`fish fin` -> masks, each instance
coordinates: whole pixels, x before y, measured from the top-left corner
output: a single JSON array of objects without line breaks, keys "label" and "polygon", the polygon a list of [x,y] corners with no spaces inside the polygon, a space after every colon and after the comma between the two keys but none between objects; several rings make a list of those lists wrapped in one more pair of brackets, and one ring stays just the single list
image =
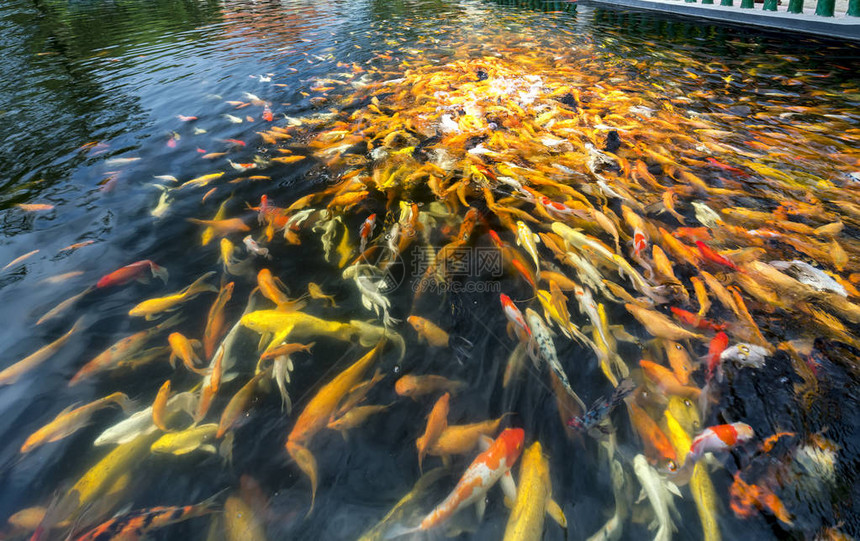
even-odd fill
[{"label": "fish fin", "polygon": [[401,524],[396,524],[388,530],[383,538],[384,541],[400,537],[421,531],[420,526],[414,527],[408,527]]},{"label": "fish fin", "polygon": [[642,487],[638,496],[634,503],[639,503],[643,501],[647,496],[645,491]]},{"label": "fish fin", "polygon": [[140,402],[132,399],[123,393],[120,393],[116,400],[116,404],[121,408],[126,415],[131,415],[137,411],[140,406]]},{"label": "fish fin", "polygon": [[547,515],[551,518],[561,527],[566,530],[567,528],[567,520],[562,509],[556,501],[549,497],[546,504],[546,511]]},{"label": "fish fin", "polygon": [[339,431],[344,441],[345,442],[349,442],[349,435],[347,430],[341,430]]},{"label": "fish fin", "polygon": [[669,491],[670,492],[678,497],[683,497],[677,485],[674,483],[670,481],[666,481],[665,484],[666,487]]},{"label": "fish fin", "polygon": [[56,415],[55,419],[70,412],[81,405],[81,401],[78,401],[74,403],[65,408],[60,412]]},{"label": "fish fin", "polygon": [[512,501],[516,501],[517,493],[517,489],[512,476],[509,469],[502,476],[500,480],[500,486],[505,496],[505,499],[509,499]]},{"label": "fish fin", "polygon": [[485,435],[481,435],[479,439],[478,444],[482,452],[483,452],[490,448],[493,442],[493,439]]},{"label": "fish fin", "polygon": [[205,292],[213,292],[217,293],[218,289],[213,285],[206,283],[206,280],[211,276],[215,274],[215,271],[209,271],[198,278],[184,290],[184,294],[189,297],[195,295]]},{"label": "fish fin", "polygon": [[232,465],[232,453],[234,440],[235,436],[233,431],[229,431],[224,437],[218,449],[218,454],[223,458],[228,465]]},{"label": "fish fin", "polygon": [[482,520],[486,510],[486,497],[479,497],[475,503],[476,514],[479,524]]},{"label": "fish fin", "polygon": [[168,361],[172,368],[175,369],[176,367],[176,361],[177,357],[173,352],[169,357]]}]

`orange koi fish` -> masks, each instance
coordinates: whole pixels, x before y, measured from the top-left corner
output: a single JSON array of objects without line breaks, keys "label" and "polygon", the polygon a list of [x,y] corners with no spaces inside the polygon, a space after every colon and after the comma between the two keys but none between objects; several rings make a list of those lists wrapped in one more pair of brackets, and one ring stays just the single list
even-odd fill
[{"label": "orange koi fish", "polygon": [[730,260],[716,252],[705,244],[704,242],[697,240],[695,243],[701,255],[704,259],[720,265],[726,266],[732,269],[740,272],[740,269]]},{"label": "orange koi fish", "polygon": [[646,455],[652,463],[656,463],[662,468],[674,473],[678,469],[676,453],[668,438],[653,419],[641,408],[630,400],[628,407],[632,424],[642,439]]},{"label": "orange koi fish", "polygon": [[415,399],[421,396],[434,393],[440,391],[446,391],[455,394],[461,390],[466,386],[466,382],[451,380],[441,376],[433,375],[418,376],[412,375],[404,375],[395,382],[395,391],[398,395]]},{"label": "orange koi fish", "polygon": [[204,369],[198,368],[196,365],[202,362],[194,350],[195,346],[199,348],[201,344],[196,340],[190,340],[180,333],[175,332],[168,335],[168,342],[171,347],[172,352],[169,361],[175,367],[175,359],[181,359],[188,370],[203,375],[208,372]]},{"label": "orange koi fish", "polygon": [[322,387],[308,403],[296,421],[289,435],[285,446],[288,453],[300,468],[310,479],[312,491],[312,498],[309,513],[313,510],[318,480],[316,459],[307,447],[314,436],[328,424],[331,414],[335,412],[339,403],[358,382],[363,375],[370,367],[384,346],[386,340],[382,340],[375,347],[328,383]]},{"label": "orange koi fish", "polygon": [[218,295],[209,312],[203,338],[204,355],[206,359],[211,359],[217,345],[223,336],[226,330],[224,309],[226,305],[230,300],[232,296],[234,288],[234,282],[229,282],[220,288]]},{"label": "orange koi fish", "polygon": [[718,332],[726,329],[726,325],[716,324],[698,315],[676,307],[669,307],[675,317],[683,323],[698,329],[703,329],[712,330]]},{"label": "orange koi fish", "polygon": [[700,389],[693,387],[683,385],[674,373],[666,367],[650,361],[640,360],[640,365],[646,377],[663,393],[669,395],[676,395],[691,398],[698,398],[701,393]]},{"label": "orange koi fish", "polygon": [[123,285],[135,280],[140,280],[144,278],[143,275],[147,268],[151,271],[153,277],[159,277],[166,285],[168,278],[168,273],[166,269],[157,265],[149,260],[142,260],[123,267],[104,276],[97,282],[96,287],[101,288]]},{"label": "orange koi fish", "polygon": [[428,417],[427,425],[424,434],[417,439],[416,446],[418,450],[418,458],[419,470],[423,471],[423,461],[428,449],[435,444],[447,426],[447,420],[449,409],[450,393],[445,392],[436,402]]},{"label": "orange koi fish", "polygon": [[709,382],[713,377],[720,364],[721,356],[724,350],[728,347],[729,339],[727,335],[723,332],[719,332],[711,341],[709,345],[709,350],[707,356],[707,369],[706,378]]}]

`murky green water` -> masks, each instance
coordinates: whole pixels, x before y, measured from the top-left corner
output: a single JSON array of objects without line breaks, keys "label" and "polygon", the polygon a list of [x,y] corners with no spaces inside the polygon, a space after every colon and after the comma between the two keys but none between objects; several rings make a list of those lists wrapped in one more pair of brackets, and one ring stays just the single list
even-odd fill
[{"label": "murky green water", "polygon": [[[11,2],[0,7],[0,171],[0,266],[31,254],[0,272],[0,367],[10,366],[65,334],[81,316],[83,328],[43,363],[0,390],[0,520],[28,507],[49,507],[114,447],[92,443],[125,416],[118,408],[103,409],[73,435],[21,454],[25,439],[66,409],[121,391],[145,408],[168,378],[174,392],[199,392],[200,375],[169,364],[167,351],[140,367],[108,369],[72,387],[68,382],[88,361],[121,338],[155,325],[127,314],[138,302],[178,291],[205,272],[216,271],[209,284],[236,283],[225,317],[229,329],[240,319],[262,268],[269,268],[297,298],[315,281],[338,305],[312,298],[306,311],[326,320],[382,323],[332,256],[327,262],[318,229],[332,222],[317,214],[295,232],[302,244],[289,244],[280,229],[270,243],[255,216],[262,195],[283,210],[301,197],[337,186],[356,171],[384,187],[350,205],[331,206],[336,242],[348,231],[343,266],[357,257],[361,223],[373,212],[379,217],[369,245],[385,246],[406,205],[419,204],[432,254],[413,244],[386,273],[394,331],[405,337],[405,359],[389,350],[377,366],[384,376],[363,404],[391,405],[342,437],[336,430],[320,430],[310,447],[318,463],[319,485],[310,515],[311,484],[283,447],[300,414],[319,388],[367,351],[367,343],[309,336],[313,353],[296,353],[288,389],[294,410],[286,414],[275,382],[257,391],[233,431],[232,461],[201,450],[179,456],[143,452],[76,518],[77,536],[121,510],[195,504],[223,490],[218,506],[249,477],[261,487],[241,494],[268,538],[354,539],[380,520],[420,479],[415,446],[439,393],[412,400],[397,395],[393,383],[405,373],[442,375],[467,385],[451,398],[450,425],[479,422],[513,412],[501,425],[525,428],[526,445],[539,440],[549,461],[553,495],[568,519],[566,531],[547,518],[545,539],[588,539],[618,513],[607,539],[646,539],[654,513],[647,501],[636,503],[640,486],[631,464],[644,447],[623,406],[611,415],[624,487],[613,492],[609,461],[598,438],[565,429],[546,367],[528,362],[513,384],[503,385],[507,362],[518,341],[507,333],[499,293],[543,314],[534,289],[516,270],[492,266],[448,275],[447,292],[413,296],[427,263],[458,234],[465,212],[455,189],[443,198],[425,185],[404,187],[408,174],[430,160],[449,187],[468,177],[463,198],[481,213],[467,244],[470,256],[495,258],[490,229],[532,263],[484,192],[536,218],[534,232],[550,233],[550,220],[498,178],[519,166],[525,179],[569,173],[577,190],[623,232],[617,252],[628,259],[633,231],[621,221],[621,205],[631,205],[654,226],[649,242],[660,244],[657,226],[675,231],[682,225],[661,206],[663,188],[674,186],[686,227],[708,226],[719,250],[761,249],[748,260],[802,260],[858,286],[860,139],[860,48],[805,38],[770,36],[641,15],[546,4],[543,10],[485,2]],[[850,309],[814,321],[821,298],[762,299],[740,290],[770,350],[765,368],[730,370],[699,428],[742,420],[756,429],[753,443],[716,455],[712,472],[714,528],[722,538],[812,538],[831,529],[857,536],[857,323]],[[611,187],[640,161],[662,189],[649,185],[644,172],[632,175],[645,187],[626,199],[598,189],[582,148],[565,149],[524,126],[554,129],[538,118],[560,100],[586,112],[571,140],[591,140],[612,155],[607,132],[620,136],[619,161],[607,168]],[[650,333],[623,307],[590,286],[618,334],[616,351],[640,389],[635,398],[659,422],[663,408],[639,370],[639,358],[659,358]],[[555,330],[554,344],[572,387],[588,405],[613,391],[594,351]],[[202,423],[218,423],[225,406],[255,373],[259,335],[243,329],[234,351],[235,364]],[[490,489],[483,521],[470,508],[456,515],[446,532],[470,539],[501,539],[510,514],[498,487]],[[46,312],[122,266],[148,259],[169,270],[169,279],[92,290],[63,314],[37,325]],[[230,275],[219,260],[219,238],[201,247],[201,227],[187,218],[211,219],[223,203],[226,218],[242,218],[251,230],[227,234],[247,272]],[[501,94],[427,107],[466,88],[448,67],[454,62],[507,85],[522,114]],[[414,507],[405,522],[412,527],[448,493],[480,450],[453,456],[451,468]],[[778,495],[792,520],[761,503],[735,511],[730,488],[736,473]],[[689,485],[681,484],[674,539],[707,539]],[[158,529],[154,538],[225,538],[217,514]],[[201,340],[214,294],[208,293],[181,307],[182,322],[170,330]],[[462,352],[421,343],[406,317],[426,316],[468,347]],[[485,133],[457,139],[439,115],[491,122],[508,147]],[[698,272],[664,245],[690,300],[674,297],[659,307],[699,308],[690,278]],[[711,318],[725,323],[733,344],[749,338],[742,319],[711,294]],[[582,282],[543,242],[539,247],[541,266]],[[446,168],[433,136],[445,137],[447,152],[477,169]],[[591,322],[569,291],[571,320],[591,338]],[[216,173],[224,176],[174,191],[160,208],[161,188]],[[706,356],[713,331],[684,343],[692,358]],[[248,232],[271,252],[271,259],[249,255],[241,240]],[[720,281],[742,287],[738,273],[703,262]],[[574,222],[611,247],[613,237],[593,224]],[[715,226],[692,203],[705,203],[727,221]],[[573,202],[570,194],[531,184],[557,201]],[[765,453],[760,450],[768,435],[791,432]],[[811,231],[838,220],[844,225],[836,234]],[[145,347],[167,346],[167,331],[150,338]],[[601,269],[639,298],[624,276]],[[809,365],[817,385],[800,387]],[[729,212],[740,207],[782,219]],[[432,455],[424,460],[425,471],[443,463]],[[787,343],[798,349],[794,357],[775,346]],[[494,118],[472,111],[499,106]],[[382,247],[372,261],[379,266],[388,259]],[[704,388],[704,369],[689,384]],[[287,156],[307,156],[296,163],[277,163]],[[47,210],[19,208],[20,204],[51,205]],[[477,159],[476,146],[496,152]],[[445,199],[447,214],[430,205]],[[848,260],[834,257],[833,240]],[[401,134],[386,140],[387,125]],[[711,192],[680,172],[694,174]]]}]

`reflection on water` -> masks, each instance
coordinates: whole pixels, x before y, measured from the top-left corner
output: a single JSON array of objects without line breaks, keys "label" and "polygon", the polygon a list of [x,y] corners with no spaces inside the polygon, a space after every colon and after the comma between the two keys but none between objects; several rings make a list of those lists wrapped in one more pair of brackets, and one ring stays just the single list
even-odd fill
[{"label": "reflection on water", "polygon": [[[539,489],[539,440],[566,532],[550,518],[521,537],[637,539],[653,536],[700,539],[858,534],[855,493],[858,276],[860,89],[857,48],[826,42],[772,37],[648,16],[542,2],[536,11],[508,2],[26,2],[14,0],[1,7],[0,164],[7,173],[0,192],[0,297],[2,360],[0,407],[1,518],[13,517],[7,531],[26,537],[40,524],[83,534],[122,510],[210,503],[148,516],[162,538],[354,538],[413,528],[449,493],[481,450],[477,435],[463,444],[451,426],[482,422],[490,439],[507,427],[523,427],[526,451],[512,471],[522,493]],[[462,538],[498,539],[512,515],[498,486],[491,487],[482,519],[469,507],[437,527]],[[724,430],[706,442],[715,457],[681,469],[692,437],[711,425],[750,424],[756,436],[735,441]],[[415,442],[428,425],[431,440],[419,471]],[[108,396],[113,398],[63,418],[60,412]],[[355,363],[385,336],[378,360]],[[113,524],[114,532],[137,524],[124,514]],[[164,299],[203,277],[184,295]],[[447,378],[400,380],[403,375]]]}]

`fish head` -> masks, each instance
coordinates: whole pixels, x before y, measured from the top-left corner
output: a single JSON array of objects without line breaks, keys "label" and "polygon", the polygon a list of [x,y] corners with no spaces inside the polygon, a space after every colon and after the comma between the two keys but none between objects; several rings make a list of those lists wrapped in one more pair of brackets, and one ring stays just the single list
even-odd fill
[{"label": "fish head", "polygon": [[411,377],[409,376],[404,376],[395,381],[395,391],[398,395],[403,396],[411,396],[414,392],[415,386]]},{"label": "fish head", "polygon": [[737,422],[732,424],[736,431],[737,435],[737,442],[745,442],[750,440],[755,436],[754,431],[751,426],[745,423],[741,422]]},{"label": "fish head", "polygon": [[411,316],[407,317],[407,322],[417,331],[415,332],[419,332],[423,326],[423,319],[418,316]]},{"label": "fish head", "polygon": [[524,444],[524,430],[520,428],[508,428],[501,433],[496,440],[503,448],[504,455],[506,459],[506,463],[509,467],[514,464],[522,452]]},{"label": "fish head", "polygon": [[499,236],[494,230],[490,229],[489,233],[491,240],[495,246],[499,248],[503,246],[503,242]]}]

